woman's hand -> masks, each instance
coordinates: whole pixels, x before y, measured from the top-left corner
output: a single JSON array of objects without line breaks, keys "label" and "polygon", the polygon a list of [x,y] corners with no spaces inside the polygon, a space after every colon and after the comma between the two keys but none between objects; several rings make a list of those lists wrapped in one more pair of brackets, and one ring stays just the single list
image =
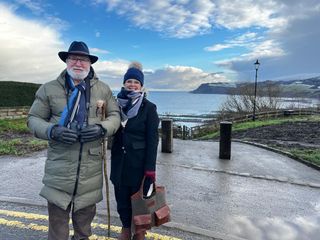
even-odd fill
[{"label": "woman's hand", "polygon": [[156,178],[156,172],[154,171],[145,171],[144,175],[145,175],[146,178],[149,178],[153,181],[151,182],[155,182]]}]

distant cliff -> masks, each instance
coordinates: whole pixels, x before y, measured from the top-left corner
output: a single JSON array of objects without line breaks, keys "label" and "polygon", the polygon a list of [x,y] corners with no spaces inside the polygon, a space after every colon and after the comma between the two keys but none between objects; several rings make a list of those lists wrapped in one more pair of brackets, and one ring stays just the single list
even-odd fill
[{"label": "distant cliff", "polygon": [[[290,80],[272,81],[268,80],[266,81],[258,82],[257,87],[260,88],[264,88],[269,84],[273,84],[278,85],[281,89],[281,96],[286,97],[301,97],[320,98],[320,76],[301,80]],[[254,87],[254,83],[250,82],[239,82],[237,83],[206,83],[202,84],[196,89],[190,92],[192,93],[205,94],[230,94],[231,92],[236,93],[237,89],[238,89],[242,86],[247,85]]]},{"label": "distant cliff", "polygon": [[229,94],[232,89],[236,89],[239,84],[223,83],[206,83],[202,84],[196,89],[192,91],[191,92],[191,93],[208,94]]}]

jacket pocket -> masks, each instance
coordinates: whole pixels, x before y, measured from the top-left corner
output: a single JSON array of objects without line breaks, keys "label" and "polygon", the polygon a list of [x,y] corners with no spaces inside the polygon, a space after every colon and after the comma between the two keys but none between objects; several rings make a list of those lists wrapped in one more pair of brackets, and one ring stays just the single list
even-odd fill
[{"label": "jacket pocket", "polygon": [[99,156],[101,153],[101,148],[100,147],[98,148],[90,148],[89,150],[89,154],[95,156]]},{"label": "jacket pocket", "polygon": [[132,142],[132,148],[135,149],[144,149],[146,147],[146,143],[144,141],[141,141],[137,142]]}]

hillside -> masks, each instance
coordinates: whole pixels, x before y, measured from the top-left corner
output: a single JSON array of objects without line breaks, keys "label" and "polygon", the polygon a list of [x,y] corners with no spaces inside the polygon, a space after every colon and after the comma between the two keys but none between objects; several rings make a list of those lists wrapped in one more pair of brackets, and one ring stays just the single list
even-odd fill
[{"label": "hillside", "polygon": [[[320,98],[320,76],[316,77],[302,80],[270,81],[270,80],[258,82],[258,88],[262,88],[266,86],[271,83],[278,85],[281,89],[281,96],[286,97],[305,97],[307,96],[311,98]],[[247,85],[252,85],[253,88],[255,83],[251,82],[240,82],[238,83],[206,83],[202,84],[196,89],[190,92],[192,93],[209,94],[228,94],[232,91],[236,91],[238,89],[242,86]]]},{"label": "hillside", "polygon": [[31,105],[34,100],[35,93],[40,86],[40,84],[28,83],[23,82],[1,81],[0,82],[0,87],[1,91],[0,98],[0,107],[24,106],[31,106]]}]

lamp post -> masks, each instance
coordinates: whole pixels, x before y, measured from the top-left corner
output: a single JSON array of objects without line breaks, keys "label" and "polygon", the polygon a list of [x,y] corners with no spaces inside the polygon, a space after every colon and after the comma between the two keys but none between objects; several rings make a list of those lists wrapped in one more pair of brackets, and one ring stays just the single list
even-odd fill
[{"label": "lamp post", "polygon": [[258,58],[254,64],[255,66],[255,78],[254,93],[253,111],[252,120],[255,121],[255,117],[256,105],[256,100],[257,84],[257,74],[260,63],[259,64]]}]

